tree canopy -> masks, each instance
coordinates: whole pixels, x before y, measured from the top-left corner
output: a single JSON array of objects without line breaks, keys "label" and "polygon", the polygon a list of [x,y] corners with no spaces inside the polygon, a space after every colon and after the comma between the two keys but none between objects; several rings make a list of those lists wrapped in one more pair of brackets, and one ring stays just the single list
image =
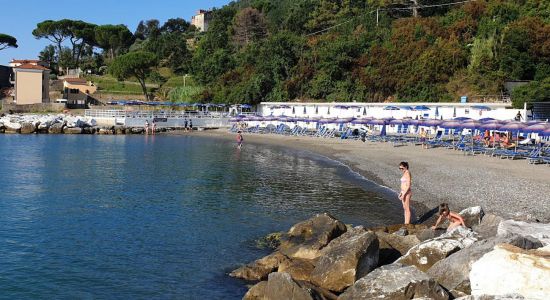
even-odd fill
[{"label": "tree canopy", "polygon": [[6,34],[0,33],[0,50],[3,50],[10,47],[15,48],[17,48],[18,47],[16,38],[10,35]]},{"label": "tree canopy", "polygon": [[146,100],[148,99],[148,94],[145,80],[151,73],[153,68],[157,66],[158,60],[154,53],[142,51],[135,51],[116,57],[109,66],[109,71],[112,75],[120,80],[127,79],[134,76],[140,84]]}]

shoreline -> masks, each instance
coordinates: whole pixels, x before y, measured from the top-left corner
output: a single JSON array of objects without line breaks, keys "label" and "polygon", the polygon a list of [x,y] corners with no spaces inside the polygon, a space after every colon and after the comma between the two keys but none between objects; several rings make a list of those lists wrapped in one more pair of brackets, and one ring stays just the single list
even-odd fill
[{"label": "shoreline", "polygon": [[[370,142],[364,143],[360,141],[292,136],[284,136],[272,134],[257,134],[245,133],[243,150],[247,143],[285,147],[298,150],[305,150],[339,162],[371,181],[394,191],[399,190],[399,175],[398,165],[400,161],[408,161],[411,166],[413,193],[411,204],[417,218],[422,218],[419,223],[434,222],[433,214],[439,203],[447,201],[454,212],[473,206],[481,206],[486,213],[494,214],[509,219],[532,221],[550,222],[550,208],[546,204],[546,195],[550,195],[550,169],[546,166],[533,166],[522,160],[505,160],[481,155],[467,156],[457,151],[436,148],[426,149],[411,145],[394,147],[390,143]],[[234,141],[235,135],[223,129],[186,133],[172,132],[167,135],[187,135],[208,137]]]}]

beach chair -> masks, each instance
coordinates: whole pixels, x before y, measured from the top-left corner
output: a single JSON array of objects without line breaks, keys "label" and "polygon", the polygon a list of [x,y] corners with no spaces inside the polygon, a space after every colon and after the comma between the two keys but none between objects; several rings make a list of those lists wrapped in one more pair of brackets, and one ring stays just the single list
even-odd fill
[{"label": "beach chair", "polygon": [[438,147],[442,141],[441,138],[442,140],[443,131],[439,130],[440,131],[437,131],[436,135],[433,139],[426,142],[426,146],[427,144],[428,148],[430,147]]}]

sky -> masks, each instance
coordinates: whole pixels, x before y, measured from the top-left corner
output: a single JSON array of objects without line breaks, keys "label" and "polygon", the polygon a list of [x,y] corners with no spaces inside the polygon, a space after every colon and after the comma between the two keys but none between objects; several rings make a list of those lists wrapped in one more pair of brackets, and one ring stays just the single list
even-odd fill
[{"label": "sky", "polygon": [[10,48],[0,51],[0,65],[7,65],[11,59],[37,59],[39,52],[52,42],[46,39],[36,40],[32,34],[36,24],[48,19],[52,20],[67,19],[81,20],[99,25],[108,24],[125,24],[133,33],[140,20],[157,19],[162,23],[168,19],[180,17],[189,21],[198,9],[209,9],[215,7],[220,7],[230,2],[230,0],[98,0],[90,1],[58,0],[54,1],[40,0],[0,0],[0,7],[5,8],[0,19],[0,33],[8,34],[15,37],[18,42],[18,48]]}]

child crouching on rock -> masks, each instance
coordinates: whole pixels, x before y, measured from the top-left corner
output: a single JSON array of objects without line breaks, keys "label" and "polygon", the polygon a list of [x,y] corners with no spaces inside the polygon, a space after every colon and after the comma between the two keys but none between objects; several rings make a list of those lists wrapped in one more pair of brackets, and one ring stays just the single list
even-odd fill
[{"label": "child crouching on rock", "polygon": [[439,217],[434,226],[432,226],[432,229],[436,229],[437,227],[444,218],[448,220],[450,224],[449,225],[447,229],[447,231],[453,230],[452,229],[462,225],[462,226],[466,227],[464,220],[459,214],[450,211],[447,203],[441,203],[439,206]]}]

